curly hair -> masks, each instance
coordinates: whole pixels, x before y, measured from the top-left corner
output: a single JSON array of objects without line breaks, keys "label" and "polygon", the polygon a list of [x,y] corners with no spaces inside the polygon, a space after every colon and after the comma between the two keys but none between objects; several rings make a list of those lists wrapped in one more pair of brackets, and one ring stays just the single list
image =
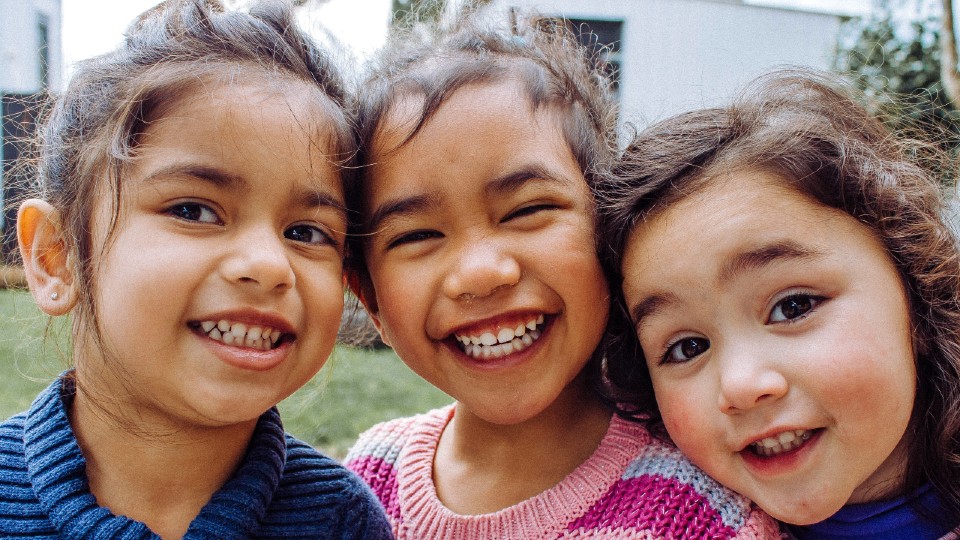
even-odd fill
[{"label": "curly hair", "polygon": [[[731,106],[688,112],[654,125],[636,135],[605,179],[598,185],[601,231],[606,242],[602,250],[602,261],[614,272],[619,272],[626,243],[636,225],[698,189],[720,173],[749,168],[774,172],[796,190],[827,206],[847,213],[872,231],[890,254],[907,290],[916,347],[917,393],[908,431],[911,435],[904,490],[912,490],[930,481],[944,500],[954,521],[960,517],[960,263],[957,240],[945,217],[945,197],[937,174],[952,172],[953,163],[920,141],[897,140],[880,121],[869,114],[840,82],[823,73],[785,69],[757,79]],[[609,356],[625,360],[608,366],[611,398],[622,403],[622,414],[643,419],[663,433],[650,378],[620,290],[623,275],[618,275],[612,285],[618,295],[611,318]]]}]

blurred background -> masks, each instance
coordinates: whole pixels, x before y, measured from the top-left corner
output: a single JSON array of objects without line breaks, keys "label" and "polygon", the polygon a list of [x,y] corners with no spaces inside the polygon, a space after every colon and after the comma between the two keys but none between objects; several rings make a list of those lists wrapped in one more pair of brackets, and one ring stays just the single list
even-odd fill
[{"label": "blurred background", "polygon": [[[955,6],[949,0],[296,0],[300,21],[316,38],[339,50],[343,67],[358,76],[364,63],[406,19],[411,10],[421,13],[428,25],[452,14],[459,3],[490,4],[493,9],[534,8],[544,16],[564,20],[589,47],[594,47],[615,79],[623,120],[642,126],[684,110],[724,102],[753,77],[776,66],[803,65],[839,72],[861,90],[865,104],[897,130],[928,135],[954,153],[960,125],[956,49],[950,14]],[[14,229],[15,209],[5,202],[16,199],[16,163],[36,125],[35,105],[65,85],[76,62],[108,51],[122,42],[124,29],[137,14],[159,2],[155,0],[0,0],[0,205],[5,209],[0,218],[0,391],[0,419],[27,407],[33,396],[66,365],[68,322],[51,323],[35,309],[16,263]],[[406,369],[389,349],[341,346],[317,378],[281,406],[288,430],[340,458],[359,432],[378,420],[419,412],[450,401]],[[348,309],[347,320],[363,323],[363,314]],[[243,5],[240,0],[225,0],[229,6]]]}]

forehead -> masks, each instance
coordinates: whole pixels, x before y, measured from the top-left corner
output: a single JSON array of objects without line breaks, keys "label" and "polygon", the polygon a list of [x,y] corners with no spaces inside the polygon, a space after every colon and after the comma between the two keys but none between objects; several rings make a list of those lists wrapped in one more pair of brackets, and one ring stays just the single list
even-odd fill
[{"label": "forehead", "polygon": [[511,169],[535,162],[547,163],[566,170],[575,169],[578,177],[582,175],[564,136],[561,120],[562,114],[558,107],[548,105],[535,109],[522,84],[515,79],[469,84],[458,89],[445,100],[414,135],[410,137],[423,111],[423,97],[415,94],[403,95],[394,103],[381,122],[373,139],[369,182],[365,189],[375,197],[384,187],[384,180],[406,178],[418,182],[440,175],[453,179],[498,177]]},{"label": "forehead", "polygon": [[169,172],[174,170],[233,180],[229,185],[251,189],[255,186],[273,185],[300,193],[324,192],[342,205],[343,189],[340,171],[336,129],[330,127],[339,120],[329,112],[336,109],[315,85],[292,79],[277,81],[259,75],[234,81],[213,80],[197,86],[166,102],[138,137],[133,159],[123,169],[124,184],[137,185],[139,179],[170,176]]},{"label": "forehead", "polygon": [[691,262],[704,271],[709,268],[717,277],[733,258],[772,246],[800,246],[813,252],[835,252],[850,239],[829,232],[843,229],[866,239],[873,236],[866,227],[842,211],[828,207],[794,189],[786,179],[770,172],[755,170],[738,170],[705,179],[697,190],[640,220],[628,238],[622,265],[625,276],[629,271],[631,280],[646,281],[645,276],[664,273],[669,274],[689,273]]}]

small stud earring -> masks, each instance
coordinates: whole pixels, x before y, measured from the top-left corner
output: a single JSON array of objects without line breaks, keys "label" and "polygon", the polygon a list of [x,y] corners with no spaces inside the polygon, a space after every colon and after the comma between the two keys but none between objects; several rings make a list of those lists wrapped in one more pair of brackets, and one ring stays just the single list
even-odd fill
[{"label": "small stud earring", "polygon": [[50,299],[56,301],[59,297],[59,296],[58,292],[52,292],[50,295]]}]

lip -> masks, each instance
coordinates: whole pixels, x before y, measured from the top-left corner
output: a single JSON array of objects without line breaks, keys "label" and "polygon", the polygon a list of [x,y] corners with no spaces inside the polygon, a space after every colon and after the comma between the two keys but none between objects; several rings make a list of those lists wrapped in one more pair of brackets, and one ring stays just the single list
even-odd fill
[{"label": "lip", "polygon": [[[290,322],[279,314],[257,310],[231,310],[208,314],[190,321],[188,325],[208,349],[221,361],[233,367],[251,371],[266,371],[274,368],[283,362],[287,357],[296,338],[296,334]],[[201,321],[222,319],[243,323],[250,326],[268,326],[283,333],[287,338],[280,341],[276,347],[267,351],[246,347],[242,347],[226,344],[208,337],[193,326]]]},{"label": "lip", "polygon": [[[825,429],[821,428],[812,429],[813,433],[801,446],[787,452],[774,456],[760,456],[751,451],[748,443],[738,452],[748,469],[759,476],[773,476],[791,473],[801,468],[811,455],[818,447]],[[766,435],[750,439],[751,443],[767,437],[771,437],[786,431],[793,431],[789,428],[770,430]]]},{"label": "lip", "polygon": [[497,322],[520,320],[524,317],[529,318],[531,314],[538,315],[542,312],[526,311],[521,315],[512,314],[506,316],[502,316],[459,327],[456,332],[452,332],[442,341],[462,363],[470,368],[485,371],[505,370],[524,363],[537,354],[549,337],[555,317],[551,315],[544,314],[544,319],[540,331],[540,337],[526,348],[520,351],[516,351],[501,357],[477,358],[465,353],[456,338],[455,333],[468,331],[475,331],[479,328],[485,329],[489,328]]}]

